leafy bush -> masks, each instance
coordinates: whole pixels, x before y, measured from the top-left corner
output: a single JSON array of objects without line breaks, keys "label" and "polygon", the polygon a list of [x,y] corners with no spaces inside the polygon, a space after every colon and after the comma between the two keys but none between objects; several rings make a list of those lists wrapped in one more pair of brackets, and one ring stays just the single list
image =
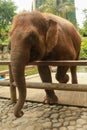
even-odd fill
[{"label": "leafy bush", "polygon": [[80,59],[87,59],[87,38],[82,38],[81,48],[80,55]]}]

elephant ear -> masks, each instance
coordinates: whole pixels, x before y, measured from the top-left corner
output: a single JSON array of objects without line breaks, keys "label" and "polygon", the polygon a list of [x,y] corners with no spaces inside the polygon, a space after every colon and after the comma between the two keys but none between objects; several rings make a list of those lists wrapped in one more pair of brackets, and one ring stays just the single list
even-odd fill
[{"label": "elephant ear", "polygon": [[46,40],[47,52],[49,52],[57,45],[58,39],[58,23],[52,20],[49,20],[49,25],[48,30],[46,36]]}]

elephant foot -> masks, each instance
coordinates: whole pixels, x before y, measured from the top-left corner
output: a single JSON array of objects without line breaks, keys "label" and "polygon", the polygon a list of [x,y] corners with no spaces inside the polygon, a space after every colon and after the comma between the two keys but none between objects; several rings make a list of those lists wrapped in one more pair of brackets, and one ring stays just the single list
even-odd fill
[{"label": "elephant foot", "polygon": [[18,118],[22,117],[24,115],[23,111],[15,112],[14,110],[14,115]]},{"label": "elephant foot", "polygon": [[66,74],[63,79],[63,77],[58,77],[56,74],[56,79],[61,83],[67,83],[69,80],[69,76]]},{"label": "elephant foot", "polygon": [[46,96],[43,102],[49,104],[53,104],[58,103],[58,97],[56,95],[52,95],[52,97]]}]

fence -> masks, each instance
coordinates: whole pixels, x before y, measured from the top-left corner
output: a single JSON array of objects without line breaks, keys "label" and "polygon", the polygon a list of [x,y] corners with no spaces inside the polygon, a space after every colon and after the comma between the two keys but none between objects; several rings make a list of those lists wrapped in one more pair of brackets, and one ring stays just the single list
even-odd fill
[{"label": "fence", "polygon": [[[79,84],[70,84],[58,83],[60,84],[56,83],[33,83],[27,82],[26,85],[27,88],[30,88],[34,89],[32,88],[39,89],[47,89],[51,90],[49,89],[58,90],[72,91],[76,91],[87,92],[87,85]],[[87,66],[87,60],[79,60],[77,61],[39,61],[30,63],[29,65],[43,65],[58,66],[76,66],[74,65],[81,66]],[[9,87],[10,85],[11,102],[16,102],[16,97],[17,99],[16,94],[16,89],[12,74],[11,70],[11,66],[10,61],[2,61],[1,63],[0,61],[0,65],[7,65],[9,68],[9,79],[11,80],[7,81],[0,81],[0,85],[2,86],[6,86]]]}]

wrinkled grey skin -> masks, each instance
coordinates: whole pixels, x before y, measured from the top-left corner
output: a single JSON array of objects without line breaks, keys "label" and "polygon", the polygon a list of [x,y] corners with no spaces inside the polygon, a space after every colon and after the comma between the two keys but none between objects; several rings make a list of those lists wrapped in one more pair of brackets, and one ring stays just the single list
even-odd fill
[{"label": "wrinkled grey skin", "polygon": [[[15,82],[18,89],[19,95],[18,101],[15,106],[14,111],[15,117],[20,117],[24,114],[21,110],[24,104],[24,102],[26,98],[26,86],[25,79],[24,75],[25,67],[28,63],[38,60],[78,60],[80,49],[81,40],[80,36],[73,25],[71,23],[64,19],[54,15],[50,14],[44,14],[37,12],[27,12],[19,14],[13,19],[13,24],[11,32],[11,59],[12,71],[14,79]],[[69,68],[69,66],[59,66],[57,69],[56,75],[56,79],[61,83],[67,83],[69,79],[68,75],[66,73]],[[38,70],[41,78],[43,82],[52,82],[49,66],[43,66],[38,66]],[[45,90],[46,94],[46,98],[45,98],[44,102],[51,103],[56,103],[58,100],[53,90]],[[70,67],[72,78],[72,83],[77,83],[76,66],[71,66],[73,67]]]}]

